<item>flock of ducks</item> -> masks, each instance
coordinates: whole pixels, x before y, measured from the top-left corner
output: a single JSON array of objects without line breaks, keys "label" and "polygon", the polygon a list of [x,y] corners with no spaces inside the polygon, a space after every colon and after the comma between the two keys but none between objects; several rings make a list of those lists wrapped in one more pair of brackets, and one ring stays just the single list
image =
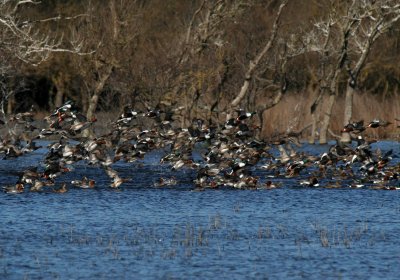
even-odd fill
[{"label": "flock of ducks", "polygon": [[[71,188],[96,189],[96,180],[86,177],[74,179],[68,183],[56,184],[57,178],[70,171],[78,161],[101,168],[110,179],[109,188],[118,189],[133,178],[122,178],[112,165],[120,160],[129,163],[144,159],[145,155],[151,151],[160,150],[164,153],[159,163],[171,165],[171,174],[181,169],[191,169],[195,170],[194,190],[199,191],[207,189],[227,188],[240,189],[273,189],[282,186],[282,182],[288,182],[297,187],[356,188],[372,188],[390,190],[400,189],[400,164],[390,164],[392,158],[397,156],[392,150],[385,152],[371,149],[371,142],[362,137],[364,130],[387,126],[393,124],[376,119],[365,125],[363,121],[353,122],[345,126],[342,131],[350,133],[356,145],[347,145],[338,141],[321,155],[310,155],[296,151],[292,146],[299,145],[297,133],[290,133],[274,141],[262,141],[257,139],[256,134],[258,127],[250,125],[254,112],[237,111],[237,115],[221,125],[210,126],[200,119],[194,119],[187,128],[176,127],[173,118],[173,113],[155,109],[139,112],[126,105],[122,113],[112,124],[112,131],[102,136],[83,136],[85,131],[91,128],[97,120],[94,118],[89,120],[75,109],[73,102],[68,101],[45,118],[48,127],[40,130],[34,126],[34,113],[30,112],[15,114],[3,126],[13,127],[10,131],[13,136],[1,141],[0,150],[6,160],[26,155],[40,148],[40,139],[57,139],[47,146],[48,151],[41,163],[20,173],[15,184],[3,187],[4,191],[8,193],[38,192],[50,190],[57,193],[65,193]],[[173,176],[160,178],[153,186],[162,187],[179,184],[179,180]],[[194,160],[194,152],[200,153],[201,160]],[[16,126],[23,132],[16,135]],[[148,128],[144,130],[145,122]]]}]

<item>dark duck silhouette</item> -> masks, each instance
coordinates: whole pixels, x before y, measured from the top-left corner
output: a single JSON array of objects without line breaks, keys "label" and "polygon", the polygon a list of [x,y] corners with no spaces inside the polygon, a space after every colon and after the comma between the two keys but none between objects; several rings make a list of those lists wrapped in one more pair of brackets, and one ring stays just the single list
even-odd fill
[{"label": "dark duck silhouette", "polygon": [[237,110],[238,115],[236,119],[238,121],[242,121],[252,117],[252,116],[256,114],[256,112],[247,112],[242,109],[238,109],[240,110]]},{"label": "dark duck silhouette", "polygon": [[354,122],[350,123],[345,126],[344,127],[341,132],[347,132],[358,133],[362,132],[366,129],[364,125],[364,120],[360,120],[362,121]]},{"label": "dark duck silhouette", "polygon": [[386,127],[391,124],[392,124],[392,123],[388,121],[378,120],[380,119],[375,119],[373,120],[369,123],[367,127],[371,128]]}]

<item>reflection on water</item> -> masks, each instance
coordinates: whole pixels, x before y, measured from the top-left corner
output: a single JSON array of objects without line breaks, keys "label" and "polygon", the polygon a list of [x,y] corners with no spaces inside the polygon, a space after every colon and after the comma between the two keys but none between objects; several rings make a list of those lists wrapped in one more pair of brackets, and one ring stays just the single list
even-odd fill
[{"label": "reflection on water", "polygon": [[[1,227],[0,232],[0,279],[69,279],[180,278],[197,278],[208,279],[218,275],[224,278],[303,278],[322,279],[354,278],[358,279],[375,278],[396,279],[400,273],[400,252],[398,242],[400,223],[400,192],[363,189],[326,189],[310,188],[300,189],[290,186],[294,181],[289,179],[285,183],[285,187],[272,190],[250,190],[238,191],[225,189],[194,192],[192,184],[195,174],[191,169],[172,173],[169,166],[159,165],[160,153],[152,153],[142,162],[131,164],[118,163],[114,166],[122,176],[133,178],[120,191],[109,189],[109,179],[103,171],[83,164],[75,166],[74,171],[64,175],[58,180],[67,182],[74,178],[85,175],[96,179],[96,190],[71,189],[65,194],[26,192],[20,195],[0,194]],[[18,172],[42,159],[44,154],[39,150],[27,158],[22,157],[12,161],[0,161],[1,184],[14,182]],[[162,176],[176,176],[178,184],[174,186],[157,188],[152,185]],[[320,154],[324,147],[306,145],[303,149]],[[397,148],[399,143],[387,142],[383,149]]]}]

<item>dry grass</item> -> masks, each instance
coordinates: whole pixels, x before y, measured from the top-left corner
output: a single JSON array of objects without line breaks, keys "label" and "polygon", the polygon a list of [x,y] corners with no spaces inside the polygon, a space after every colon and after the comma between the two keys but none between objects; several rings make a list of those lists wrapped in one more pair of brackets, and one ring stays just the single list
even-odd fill
[{"label": "dry grass", "polygon": [[[316,94],[309,94],[293,93],[284,96],[281,102],[273,108],[264,113],[264,120],[263,135],[267,137],[276,134],[284,132],[289,129],[295,131],[301,129],[311,123],[310,107],[314,100]],[[354,95],[353,121],[363,120],[367,123],[373,119],[377,118],[394,123],[395,117],[400,118],[400,96],[394,95],[385,99],[379,96],[363,93]],[[342,129],[343,125],[343,119],[344,97],[340,96],[336,101],[333,110],[330,129],[336,133]],[[400,129],[393,125],[383,129],[369,129],[365,132],[366,136],[380,139],[384,138],[395,139],[399,137]],[[321,118],[326,110],[326,104],[321,105],[318,112]],[[307,130],[303,136],[307,138]]]},{"label": "dry grass", "polygon": [[[274,107],[264,113],[264,117],[263,136],[267,138],[271,136],[283,133],[289,130],[296,131],[301,129],[311,123],[310,107],[315,98],[315,93],[306,94],[304,93],[289,93]],[[363,120],[367,123],[373,119],[377,118],[395,123],[394,118],[400,118],[400,96],[397,94],[384,98],[380,96],[364,93],[358,93],[354,97],[353,121]],[[111,131],[111,125],[118,117],[121,111],[120,108],[112,111],[96,113],[97,122],[93,126],[96,135],[103,135]],[[400,134],[400,129],[393,124],[386,128],[369,129],[365,132],[366,136],[378,139],[398,139]],[[330,128],[333,132],[337,133],[343,128],[343,119],[344,97],[340,96],[334,105]],[[39,111],[35,117],[38,128],[45,128],[47,124],[42,119],[50,114],[49,112]],[[323,102],[318,111],[321,119],[326,109],[326,104]],[[309,130],[305,130],[302,138],[308,137]]]}]

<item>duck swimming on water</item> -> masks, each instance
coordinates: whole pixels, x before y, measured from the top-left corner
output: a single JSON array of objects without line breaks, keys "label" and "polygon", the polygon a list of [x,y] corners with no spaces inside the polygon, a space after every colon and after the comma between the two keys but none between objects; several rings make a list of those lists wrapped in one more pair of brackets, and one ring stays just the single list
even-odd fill
[{"label": "duck swimming on water", "polygon": [[11,186],[7,186],[3,187],[4,192],[11,194],[16,194],[23,193],[24,191],[24,185],[22,183],[18,182],[16,184]]}]

